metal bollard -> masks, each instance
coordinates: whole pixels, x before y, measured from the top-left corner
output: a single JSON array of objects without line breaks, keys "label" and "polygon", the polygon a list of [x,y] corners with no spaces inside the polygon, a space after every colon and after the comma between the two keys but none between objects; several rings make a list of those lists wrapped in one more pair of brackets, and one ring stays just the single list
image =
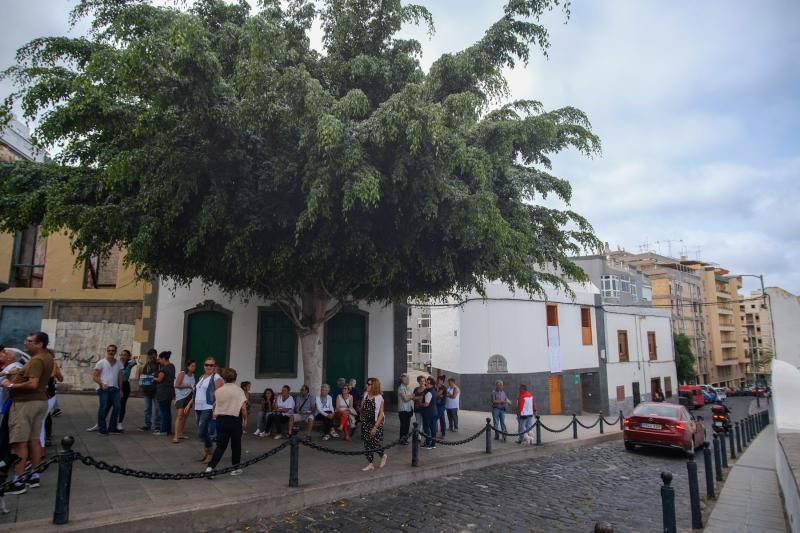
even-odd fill
[{"label": "metal bollard", "polygon": [[735,460],[736,458],[735,444],[733,428],[731,428],[731,429],[727,431],[727,436],[728,434],[729,440],[730,456],[731,460]]},{"label": "metal bollard", "polygon": [[485,449],[487,454],[490,454],[492,451],[492,444],[491,423],[491,419],[486,417],[485,436]]},{"label": "metal bollard", "polygon": [[723,481],[722,466],[720,454],[719,438],[717,434],[713,434],[713,446],[714,462],[716,473],[716,481]]},{"label": "metal bollard", "polygon": [[742,419],[741,421],[742,435],[742,442],[743,448],[746,448],[748,444],[747,436],[748,436],[747,426],[746,419]]},{"label": "metal bollard", "polygon": [[603,417],[604,416],[600,415],[599,420],[599,430],[600,434],[604,434],[604,422]]},{"label": "metal bollard", "polygon": [[697,465],[694,460],[694,455],[692,452],[687,463],[687,468],[689,480],[690,503],[691,507],[692,523],[692,527],[695,529],[700,529],[703,527],[702,516],[700,507],[699,488],[697,469]]},{"label": "metal bollard", "polygon": [[419,453],[420,447],[419,436],[418,423],[414,421],[413,425],[412,436],[412,457],[411,466],[416,468],[419,464]]},{"label": "metal bollard", "polygon": [[299,450],[300,446],[298,434],[299,430],[298,428],[293,428],[290,443],[290,472],[289,487],[299,487]]},{"label": "metal bollard", "polygon": [[621,431],[624,430],[624,420],[623,411],[621,410],[619,410],[619,428]]},{"label": "metal bollard", "polygon": [[726,443],[726,435],[724,432],[719,435],[720,447],[720,452],[722,464],[723,468],[728,468],[727,454]]},{"label": "metal bollard", "polygon": [[704,465],[706,484],[706,493],[708,498],[715,499],[715,492],[712,456],[709,442],[703,442],[703,449]]},{"label": "metal bollard", "polygon": [[735,435],[736,439],[736,443],[737,453],[740,454],[742,453],[742,442],[740,424],[737,420],[734,425]]},{"label": "metal bollard", "polygon": [[754,437],[752,430],[751,419],[749,415],[745,420],[746,431],[747,439],[748,446],[749,446]]},{"label": "metal bollard", "polygon": [[573,439],[577,439],[578,437],[578,430],[576,414],[574,412],[572,415]]},{"label": "metal bollard", "polygon": [[677,529],[675,507],[675,492],[674,488],[670,486],[673,478],[671,473],[666,471],[661,473],[661,477],[663,484],[661,488],[662,512],[662,517],[663,533],[677,533]]},{"label": "metal bollard", "polygon": [[758,395],[756,395],[756,399],[757,407],[760,408],[761,406],[760,400],[760,396]]},{"label": "metal bollard", "polygon": [[69,512],[72,466],[74,458],[74,453],[71,448],[74,444],[74,438],[71,436],[64,436],[61,441],[62,450],[58,455],[58,473],[55,504],[53,516],[53,524],[60,525],[67,524],[69,520]]},{"label": "metal bollard", "polygon": [[534,416],[536,420],[535,425],[536,441],[536,445],[541,445],[542,440],[541,437],[541,428],[540,417],[538,414]]}]

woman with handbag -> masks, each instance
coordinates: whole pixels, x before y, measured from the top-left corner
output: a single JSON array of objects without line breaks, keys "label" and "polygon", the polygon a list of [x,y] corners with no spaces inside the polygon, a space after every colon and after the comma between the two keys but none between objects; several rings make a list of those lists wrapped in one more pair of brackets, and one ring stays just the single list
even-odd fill
[{"label": "woman with handbag", "polygon": [[[334,417],[336,426],[342,431],[345,441],[350,441],[350,427],[355,425],[354,420],[356,412],[354,408],[354,399],[350,392],[350,385],[346,383],[341,387],[341,392],[336,399],[336,409]],[[351,424],[351,418],[353,421]]]},{"label": "woman with handbag", "polygon": [[193,401],[198,427],[198,437],[204,442],[204,455],[198,460],[206,465],[211,460],[213,449],[213,445],[211,437],[211,428],[216,391],[223,386],[223,380],[221,376],[216,373],[216,360],[212,357],[207,357],[204,362],[204,374],[199,378],[195,387],[194,399]]},{"label": "woman with handbag", "polygon": [[172,443],[179,443],[187,437],[183,436],[183,432],[186,419],[191,409],[191,405],[193,398],[193,391],[195,384],[195,379],[196,361],[189,359],[186,363],[183,370],[177,376],[175,382],[175,390],[176,400],[175,404],[176,412],[176,418]]},{"label": "woman with handbag", "polygon": [[[375,450],[382,446],[385,418],[381,384],[377,378],[369,378],[367,382],[367,388],[362,400],[361,408],[359,412],[361,419],[361,433],[365,450]],[[366,455],[368,463],[361,471],[368,471],[373,470],[373,453],[369,451]],[[379,467],[383,468],[388,460],[388,456],[383,450],[375,452],[381,457]]]}]

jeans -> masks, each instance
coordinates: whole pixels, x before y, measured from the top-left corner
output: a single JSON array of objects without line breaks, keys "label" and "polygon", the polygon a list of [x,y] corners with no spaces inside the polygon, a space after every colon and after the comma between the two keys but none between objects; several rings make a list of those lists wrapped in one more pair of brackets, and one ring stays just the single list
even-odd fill
[{"label": "jeans", "polygon": [[[531,415],[521,416],[517,415],[518,427],[518,434],[531,429],[533,425],[533,416]],[[522,442],[524,438],[524,435],[520,435],[518,438],[518,442]]]},{"label": "jeans", "polygon": [[412,415],[412,411],[399,411],[398,413],[400,421],[400,434],[399,438],[402,440],[408,437],[409,433],[411,419]]},{"label": "jeans", "polygon": [[241,444],[243,431],[241,418],[225,415],[221,415],[216,418],[217,428],[217,436],[216,441],[217,445],[212,458],[208,466],[214,469],[220,461],[230,442],[232,453],[232,465],[238,465],[241,460]]},{"label": "jeans", "polygon": [[209,429],[209,423],[212,419],[213,409],[209,409],[207,410],[202,410],[196,411],[196,415],[198,430],[198,437],[203,441],[206,448],[212,447],[212,441]]},{"label": "jeans", "polygon": [[[446,407],[442,404],[441,406],[437,404],[437,409],[435,421],[439,424],[435,424],[434,427],[438,426],[440,428],[442,437],[445,437],[446,433],[447,426],[446,417]],[[433,435],[431,436],[435,436],[435,429]]]},{"label": "jeans", "polygon": [[172,424],[171,409],[172,399],[166,400],[157,400],[158,409],[160,418],[159,423],[159,431],[162,433],[170,433]]},{"label": "jeans", "polygon": [[423,415],[424,426],[423,431],[431,437],[426,439],[426,445],[430,447],[435,445],[435,442],[432,437],[435,437],[436,433],[436,429],[438,418],[438,413],[432,413],[428,414],[427,410]]},{"label": "jeans", "polygon": [[[149,429],[152,428],[160,428],[160,412],[158,411],[156,402],[153,396],[144,395],[145,406],[144,413],[144,426]],[[155,424],[152,424],[152,416],[154,410],[155,412]]]},{"label": "jeans", "polygon": [[123,422],[126,412],[126,405],[131,391],[130,387],[130,383],[127,381],[122,381],[121,399],[119,416],[118,420],[120,424]]},{"label": "jeans", "polygon": [[[505,407],[493,407],[492,412],[493,426],[500,429],[504,432],[508,432],[505,421],[505,416],[506,412]],[[499,439],[500,435],[498,431],[495,431],[495,439]]]},{"label": "jeans", "polygon": [[451,431],[458,430],[458,408],[447,408],[446,411],[448,422],[449,428]]},{"label": "jeans", "polygon": [[330,418],[320,413],[315,416],[315,420],[322,422],[323,426],[323,434],[326,435],[331,432],[334,427],[334,422],[333,418]]},{"label": "jeans", "polygon": [[[120,390],[115,387],[108,387],[106,390],[98,389],[99,404],[98,411],[98,432],[104,433],[110,430],[117,431],[117,427],[120,405]],[[110,403],[112,407],[111,416],[107,424],[106,419],[107,405]]]}]

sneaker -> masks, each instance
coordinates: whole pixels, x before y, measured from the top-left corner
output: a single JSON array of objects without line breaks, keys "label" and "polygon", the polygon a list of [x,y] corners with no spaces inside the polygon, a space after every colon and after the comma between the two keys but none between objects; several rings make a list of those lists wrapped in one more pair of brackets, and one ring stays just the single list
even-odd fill
[{"label": "sneaker", "polygon": [[24,483],[18,482],[14,482],[5,492],[5,494],[18,495],[26,493],[28,486]]},{"label": "sneaker", "polygon": [[151,427],[147,426],[143,426],[138,428],[139,431],[151,431]]},{"label": "sneaker", "polygon": [[430,446],[429,449],[435,449],[437,448],[436,444],[434,444]]},{"label": "sneaker", "polygon": [[152,435],[157,436],[163,436],[169,434],[164,432],[158,431],[154,431],[152,434]]},{"label": "sneaker", "polygon": [[117,431],[108,431],[108,434],[115,435],[119,435],[123,433],[123,431],[119,430],[115,430]]},{"label": "sneaker", "polygon": [[62,410],[60,408],[56,408],[51,414],[52,417],[57,417],[61,415],[62,414]]},{"label": "sneaker", "polygon": [[323,442],[324,441],[328,441],[331,437],[331,435],[327,434],[322,437]]},{"label": "sneaker", "polygon": [[93,425],[93,426],[86,429],[87,432],[94,432],[98,430],[98,426],[97,424]]},{"label": "sneaker", "polygon": [[[214,471],[215,470],[211,467],[209,466],[205,469],[205,473],[209,473]],[[206,477],[208,478],[206,479],[210,480],[214,479],[215,476],[210,476],[212,475]]]},{"label": "sneaker", "polygon": [[283,437],[283,435],[279,434],[274,437],[274,440],[281,440]]},{"label": "sneaker", "polygon": [[40,487],[40,476],[37,474],[32,474],[28,481],[27,482],[28,487],[32,488],[36,488]]},{"label": "sneaker", "polygon": [[124,431],[123,427],[121,423],[118,423],[117,426],[117,431],[120,432]]},{"label": "sneaker", "polygon": [[229,474],[232,476],[237,476],[242,474],[243,472],[244,471],[240,469],[236,469]]}]

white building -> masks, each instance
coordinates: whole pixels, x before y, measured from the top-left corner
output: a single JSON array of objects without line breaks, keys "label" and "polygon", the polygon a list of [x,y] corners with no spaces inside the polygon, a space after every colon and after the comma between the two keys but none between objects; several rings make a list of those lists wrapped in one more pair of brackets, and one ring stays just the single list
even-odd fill
[{"label": "white building", "polygon": [[[172,363],[179,369],[188,358],[201,362],[206,356],[215,356],[219,365],[236,368],[239,380],[252,382],[252,394],[260,393],[267,387],[278,390],[286,383],[296,392],[303,383],[303,366],[299,340],[288,318],[272,302],[258,299],[231,298],[214,287],[205,287],[196,280],[190,287],[173,290],[162,283],[159,288],[154,343],[155,349],[173,351]],[[399,376],[406,368],[405,340],[406,312],[405,307],[359,304],[357,308],[345,308],[326,323],[323,336],[324,348],[323,381],[334,387],[337,377],[356,378],[361,390],[367,376],[380,378],[385,390],[392,391]],[[198,373],[202,373],[202,364],[198,364]]]},{"label": "white building", "polygon": [[653,390],[660,390],[667,399],[677,393],[677,380],[670,310],[647,307],[625,306],[604,306],[600,321],[605,347],[601,346],[600,357],[607,378],[609,411],[613,413],[621,409],[627,413],[639,402],[651,399]]},{"label": "white building", "polygon": [[772,333],[774,337],[774,350],[775,358],[786,362],[800,369],[800,297],[778,287],[768,287],[766,290],[770,315],[772,320]]},{"label": "white building", "polygon": [[540,414],[602,411],[603,385],[598,360],[597,327],[594,308],[598,291],[596,286],[573,284],[575,299],[551,287],[546,301],[537,296],[532,299],[529,294],[522,291],[512,292],[502,283],[494,282],[487,287],[486,300],[474,294],[461,306],[434,306],[431,313],[432,331],[433,367],[444,374],[455,377],[462,388],[462,408],[484,410],[490,408],[489,395],[497,379],[504,380],[509,397],[516,397],[519,384],[525,383],[534,396]]}]

